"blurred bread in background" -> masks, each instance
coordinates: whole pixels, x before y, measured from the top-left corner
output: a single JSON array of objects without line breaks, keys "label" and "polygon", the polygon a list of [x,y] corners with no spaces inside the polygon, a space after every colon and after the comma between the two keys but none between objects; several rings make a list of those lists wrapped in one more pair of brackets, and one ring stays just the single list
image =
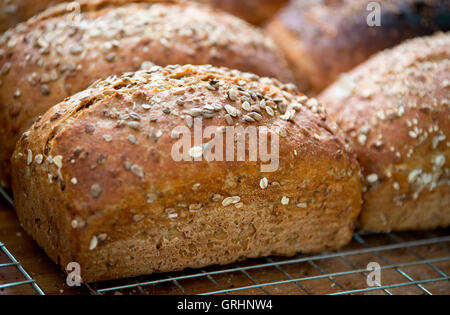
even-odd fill
[{"label": "blurred bread in background", "polygon": [[[272,16],[284,4],[289,0],[184,0],[185,2],[192,1],[210,5],[213,7],[221,9],[237,16],[253,24],[260,24]],[[56,4],[65,2],[69,3],[71,0],[0,0],[0,33],[12,27],[21,22],[25,21],[35,15]],[[135,0],[130,0],[130,2]]]},{"label": "blurred bread in background", "polygon": [[327,112],[334,118],[350,140],[360,162],[366,186],[366,190],[363,196],[364,202],[360,221],[362,230],[379,231],[428,229],[450,226],[450,32],[427,37],[414,39],[392,49],[379,53],[346,75],[323,92],[319,98],[326,106]]},{"label": "blurred bread in background", "polygon": [[282,49],[291,65],[297,80],[299,87],[302,91],[317,93],[337,79],[340,74],[353,68],[373,54],[386,48],[392,47],[409,38],[431,34],[438,30],[450,30],[450,1],[432,0],[381,0],[375,2],[381,5],[380,26],[368,26],[367,19],[372,10],[367,10],[367,4],[374,1],[334,0],[291,0],[289,4],[280,10],[267,27],[267,31]]}]

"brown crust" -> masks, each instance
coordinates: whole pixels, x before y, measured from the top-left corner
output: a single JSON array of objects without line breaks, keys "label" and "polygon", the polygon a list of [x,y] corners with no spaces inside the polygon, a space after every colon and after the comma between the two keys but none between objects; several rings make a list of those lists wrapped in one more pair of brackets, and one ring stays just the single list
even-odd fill
[{"label": "brown crust", "polygon": [[449,184],[450,148],[450,32],[422,38],[411,40],[397,47],[378,54],[344,76],[321,94],[320,100],[327,104],[327,110],[351,140],[356,151],[366,180],[367,187],[361,220],[362,228],[368,230],[381,231],[445,227],[450,225],[450,188]]},{"label": "brown crust", "polygon": [[[194,0],[197,2],[203,3],[230,13],[239,17],[253,24],[260,24],[275,14],[277,10],[285,4],[288,0],[247,0],[243,1],[239,0]],[[0,0],[0,33],[18,24],[27,20],[37,14],[52,6],[62,3],[68,3],[72,1],[68,0],[41,0],[37,1],[23,0]],[[124,3],[133,1],[135,0],[105,0],[111,2],[120,2]],[[98,0],[78,0],[78,2],[98,2]],[[141,3],[147,0],[142,0]]]},{"label": "brown crust", "polygon": [[85,88],[96,79],[139,69],[144,60],[160,65],[177,64],[212,64],[255,73],[264,76],[276,77],[285,82],[291,81],[292,77],[282,56],[273,43],[257,29],[230,15],[192,4],[176,4],[153,1],[123,4],[123,0],[99,0],[83,2],[81,7],[82,17],[79,26],[67,25],[68,15],[65,5],[53,7],[27,22],[5,33],[0,39],[0,142],[2,146],[0,156],[0,179],[3,185],[9,185],[9,160],[18,137],[31,123],[34,118],[65,98]]},{"label": "brown crust", "polygon": [[237,16],[251,23],[256,24],[260,24],[262,23],[271,17],[284,5],[289,1],[287,0],[244,0],[246,1],[238,0],[198,0],[196,1],[207,3],[212,6],[216,8],[221,9],[232,14]]},{"label": "brown crust", "polygon": [[[339,74],[347,71],[365,60],[373,54],[386,48],[392,47],[409,38],[431,34],[438,30],[450,30],[450,24],[448,18],[450,11],[450,2],[435,0],[418,1],[414,0],[387,0],[375,2],[381,4],[381,27],[368,27],[366,20],[370,11],[366,11],[367,3],[372,1],[336,0],[327,1],[315,0],[292,0],[290,4],[282,9],[267,27],[267,31],[286,54],[302,91],[319,92],[338,78]],[[299,60],[299,51],[302,56],[306,56],[306,60]]]},{"label": "brown crust", "polygon": [[[242,259],[272,254],[291,255],[297,252],[312,252],[341,247],[350,240],[361,206],[361,187],[358,163],[346,150],[340,137],[335,135],[320,105],[278,81],[226,69],[209,66],[168,66],[101,81],[50,109],[19,141],[13,159],[13,188],[18,216],[25,230],[32,235],[54,261],[64,266],[71,261],[79,262],[86,282],[216,264],[223,264]],[[203,116],[203,130],[209,126],[227,126],[227,113],[232,108],[239,110],[233,121],[235,126],[265,126],[279,135],[279,167],[275,172],[261,173],[260,162],[174,161],[170,155],[175,141],[172,131],[176,126],[184,126],[192,114]],[[224,205],[224,199],[233,196],[241,197],[230,205]],[[250,113],[242,107],[247,100],[251,105]],[[204,108],[208,104],[219,106],[216,111]],[[99,241],[95,249],[89,250],[93,239]],[[261,179],[268,178],[267,187],[261,188]],[[231,91],[237,92],[236,101],[230,100]],[[215,80],[217,89],[207,88]],[[263,99],[271,111],[260,105]],[[245,115],[257,118],[252,123]]]}]

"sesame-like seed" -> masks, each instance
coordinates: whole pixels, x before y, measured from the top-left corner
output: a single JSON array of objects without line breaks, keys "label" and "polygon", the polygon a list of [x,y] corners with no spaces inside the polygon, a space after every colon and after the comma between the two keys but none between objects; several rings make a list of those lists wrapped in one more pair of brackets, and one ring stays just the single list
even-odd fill
[{"label": "sesame-like seed", "polygon": [[222,205],[223,206],[228,206],[232,204],[235,204],[239,202],[241,198],[238,196],[231,196],[233,197],[228,197],[224,199],[223,198]]},{"label": "sesame-like seed", "polygon": [[96,248],[98,244],[98,240],[96,236],[93,236],[90,243],[89,248],[89,250],[94,250]]},{"label": "sesame-like seed", "polygon": [[412,171],[411,171],[408,176],[408,179],[409,183],[414,183],[422,172],[422,170],[420,169],[416,169]]},{"label": "sesame-like seed", "polygon": [[279,117],[283,120],[289,121],[292,120],[294,117],[296,112],[294,112],[296,111],[291,109],[286,111],[285,112],[285,113]]},{"label": "sesame-like seed", "polygon": [[393,188],[396,190],[399,190],[400,188],[400,186],[398,182],[394,182],[393,184]]},{"label": "sesame-like seed", "polygon": [[242,108],[247,111],[250,111],[251,110],[251,106],[249,102],[248,101],[244,101],[242,104]]},{"label": "sesame-like seed", "polygon": [[78,182],[77,178],[74,177],[70,180],[73,185],[76,185]]},{"label": "sesame-like seed", "polygon": [[358,137],[358,141],[361,145],[365,145],[367,138],[368,137],[364,134],[360,134]]},{"label": "sesame-like seed", "polygon": [[445,164],[446,160],[445,156],[442,154],[439,155],[434,158],[434,165],[438,168],[440,168]]},{"label": "sesame-like seed", "polygon": [[295,205],[299,208],[306,209],[307,207],[307,203],[305,202],[300,202],[302,203],[298,203]]},{"label": "sesame-like seed", "polygon": [[189,206],[189,210],[190,212],[194,212],[199,210],[204,206],[201,204],[190,204]]},{"label": "sesame-like seed", "polygon": [[83,51],[83,47],[81,45],[77,44],[73,45],[70,49],[70,53],[74,55],[78,55],[79,54]]},{"label": "sesame-like seed", "polygon": [[234,89],[230,89],[228,92],[228,96],[230,100],[234,102],[235,101],[237,101],[238,97],[238,91]]},{"label": "sesame-like seed", "polygon": [[200,183],[196,183],[192,186],[192,190],[196,190],[202,185]]},{"label": "sesame-like seed", "polygon": [[42,84],[41,87],[41,93],[44,95],[49,95],[51,92],[50,87],[46,84]]},{"label": "sesame-like seed", "polygon": [[214,202],[218,202],[222,200],[223,200],[223,196],[219,194],[213,194],[212,199]]},{"label": "sesame-like seed", "polygon": [[33,157],[32,151],[29,149],[27,149],[27,165],[30,165],[32,163]]},{"label": "sesame-like seed", "polygon": [[369,175],[368,174],[367,179],[366,177],[368,183],[372,184],[378,181],[378,175],[374,173]]},{"label": "sesame-like seed", "polygon": [[43,161],[43,155],[41,154],[39,154],[35,156],[35,160],[37,164],[41,164]]},{"label": "sesame-like seed", "polygon": [[144,177],[144,173],[142,168],[139,165],[133,164],[130,169],[133,174],[140,178],[143,178]]},{"label": "sesame-like seed", "polygon": [[232,116],[228,114],[225,115],[225,120],[228,125],[232,126],[234,123]]},{"label": "sesame-like seed", "polygon": [[248,115],[244,115],[243,118],[245,121],[250,122],[255,122],[255,121],[252,117]]},{"label": "sesame-like seed", "polygon": [[259,184],[261,189],[264,189],[268,187],[268,183],[269,183],[268,179],[265,177],[260,180],[260,184]]},{"label": "sesame-like seed", "polygon": [[108,134],[104,134],[106,135],[103,135],[103,139],[107,142],[108,142],[108,143],[112,141],[112,136]]},{"label": "sesame-like seed", "polygon": [[225,109],[229,115],[233,116],[231,117],[236,117],[240,114],[239,110],[234,107],[229,105],[225,105]]},{"label": "sesame-like seed", "polygon": [[62,161],[63,157],[60,155],[58,155],[53,158],[53,162],[59,169],[62,168]]},{"label": "sesame-like seed", "polygon": [[193,108],[190,110],[190,114],[192,117],[196,117],[199,116],[203,114],[203,110],[199,108]]},{"label": "sesame-like seed", "polygon": [[290,201],[289,197],[285,196],[283,196],[281,200],[281,204],[284,205],[288,205]]},{"label": "sesame-like seed", "polygon": [[266,106],[265,109],[268,115],[272,116],[272,117],[274,116],[274,112],[272,108],[270,106]]},{"label": "sesame-like seed", "polygon": [[102,189],[100,185],[98,184],[93,184],[91,187],[91,194],[93,198],[97,198],[101,195],[102,191]]},{"label": "sesame-like seed", "polygon": [[128,122],[127,125],[128,127],[132,129],[139,130],[140,128],[140,123],[136,121],[130,121],[132,122]]},{"label": "sesame-like seed", "polygon": [[135,136],[133,135],[128,135],[128,139],[130,143],[135,144],[137,143],[137,140]]},{"label": "sesame-like seed", "polygon": [[145,215],[141,214],[135,214],[133,217],[133,221],[136,222],[142,221],[145,217]]}]

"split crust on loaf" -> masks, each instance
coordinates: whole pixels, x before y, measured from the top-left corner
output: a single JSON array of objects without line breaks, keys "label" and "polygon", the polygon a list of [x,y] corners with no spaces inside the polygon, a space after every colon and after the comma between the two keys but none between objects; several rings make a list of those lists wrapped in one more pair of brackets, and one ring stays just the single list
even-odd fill
[{"label": "split crust on loaf", "polygon": [[[346,244],[351,238],[361,207],[361,187],[359,165],[327,118],[320,103],[296,91],[293,85],[225,68],[186,65],[159,67],[97,82],[88,89],[73,96],[49,110],[20,139],[13,157],[13,188],[18,216],[22,225],[54,261],[64,267],[73,260],[81,264],[83,280],[87,282],[228,263],[246,258],[270,255],[292,255],[299,252],[309,253],[338,248]],[[261,161],[187,161],[175,162],[171,156],[171,148],[177,140],[172,131],[177,126],[189,126],[193,118],[202,118],[203,128],[210,126],[266,126],[271,134],[279,135],[279,168],[273,172],[260,172]]]}]

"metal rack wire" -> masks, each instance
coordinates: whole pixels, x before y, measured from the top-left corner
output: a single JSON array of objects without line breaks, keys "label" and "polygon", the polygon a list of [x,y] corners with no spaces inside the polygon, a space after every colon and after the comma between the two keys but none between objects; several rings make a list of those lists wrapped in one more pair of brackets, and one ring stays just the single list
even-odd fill
[{"label": "metal rack wire", "polygon": [[[317,255],[298,255],[290,258],[270,257],[252,259],[226,266],[213,266],[198,270],[190,269],[178,272],[152,275],[85,285],[91,294],[99,295],[110,294],[199,294],[203,295],[220,294],[331,294],[335,295],[352,294],[402,294],[406,293],[431,295],[436,294],[450,294],[450,229],[426,232],[406,233],[394,233],[378,235],[363,235],[355,233],[352,242],[343,250],[328,252]],[[39,294],[44,294],[37,284],[26,272],[18,261],[9,253],[4,245],[0,243],[2,251],[10,258],[11,263],[0,265],[0,277],[1,267],[16,266],[27,279],[20,282],[0,285],[0,289],[5,286],[31,284]],[[368,262],[377,262],[380,267],[381,281],[374,286],[368,286],[367,278],[370,272],[367,268]]]},{"label": "metal rack wire", "polygon": [[[204,295],[219,294],[305,294],[326,293],[336,295],[369,293],[373,291],[390,295],[403,293],[396,288],[413,287],[413,293],[432,295],[434,291],[426,285],[441,282],[440,290],[436,292],[450,294],[450,253],[449,249],[450,239],[447,231],[441,231],[441,236],[432,235],[425,239],[401,242],[401,234],[389,234],[392,244],[381,246],[370,246],[363,236],[359,234],[354,235],[353,246],[360,245],[360,249],[339,251],[312,256],[301,255],[287,259],[270,257],[250,260],[243,263],[220,267],[214,267],[197,271],[190,270],[182,272],[131,279],[117,283],[110,282],[88,285],[92,294],[143,294],[160,293],[160,287],[164,287],[165,293],[184,294],[200,294]],[[380,273],[395,272],[398,276],[387,284],[380,283],[373,287],[367,287],[366,280],[369,270],[360,267],[352,259],[360,255],[366,255],[380,262]],[[402,251],[415,258],[407,262],[393,263],[385,253],[392,251]],[[328,281],[330,292],[317,291],[317,283],[313,292],[308,287],[311,282],[320,280]],[[305,265],[309,265],[311,269],[316,271],[314,275],[294,276],[291,270],[302,269]],[[224,277],[238,278],[237,273],[247,280],[248,285],[241,285],[242,279],[232,282],[230,286],[225,287],[222,281]],[[440,249],[437,257],[427,258],[423,257],[421,253],[426,248]],[[258,281],[258,272],[265,269],[272,274],[267,281]],[[353,288],[339,279],[351,276],[359,276],[359,283],[353,279]],[[330,262],[338,264],[336,260],[340,260],[342,266],[335,266],[336,271],[330,272],[323,267]],[[412,267],[419,267],[422,271],[422,277],[415,271],[407,271]],[[425,266],[428,270],[423,275]]]},{"label": "metal rack wire", "polygon": [[27,272],[23,267],[19,261],[11,254],[4,244],[0,242],[0,250],[5,256],[9,261],[5,263],[0,263],[0,275],[3,268],[15,268],[21,273],[22,279],[13,280],[7,281],[4,283],[0,282],[0,291],[9,288],[19,286],[31,285],[35,292],[40,295],[44,295],[44,293],[36,282]]}]

